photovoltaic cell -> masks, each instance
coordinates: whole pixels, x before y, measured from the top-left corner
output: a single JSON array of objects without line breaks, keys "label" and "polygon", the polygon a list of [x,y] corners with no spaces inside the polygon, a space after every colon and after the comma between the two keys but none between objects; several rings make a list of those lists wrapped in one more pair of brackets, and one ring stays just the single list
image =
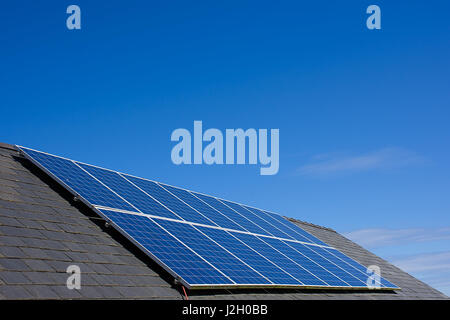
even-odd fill
[{"label": "photovoltaic cell", "polygon": [[222,230],[203,227],[198,227],[202,232],[212,239],[225,247],[232,253],[240,259],[245,262],[261,274],[268,278],[272,283],[282,285],[300,285],[301,283],[286,272],[282,270],[273,263],[244,244],[228,232]]},{"label": "photovoltaic cell", "polygon": [[292,260],[288,258],[279,251],[278,251],[265,242],[264,243],[265,238],[259,238],[253,235],[240,233],[232,233],[234,236],[256,251],[258,252],[271,261],[275,262],[276,265],[285,271],[298,280],[304,285],[312,285],[312,283],[318,283],[317,279],[313,279],[313,276]]},{"label": "photovoltaic cell", "polygon": [[288,244],[303,254],[307,257],[319,264],[348,285],[352,286],[361,287],[367,286],[362,282],[334,264],[326,259],[320,255],[314,250],[315,246],[311,246],[302,244],[300,243],[292,242]]},{"label": "photovoltaic cell", "polygon": [[351,284],[357,286],[364,286],[366,285],[367,275],[365,275],[358,271],[348,267],[348,265],[343,261],[334,255],[329,252],[324,248],[317,246],[309,246],[311,250],[315,251],[315,252],[323,257],[332,263],[352,276],[354,278],[359,280],[355,282],[353,279]]},{"label": "photovoltaic cell", "polygon": [[111,211],[101,210],[101,212],[139,244],[143,247],[177,274],[191,284],[198,284],[202,285],[213,284],[233,284],[230,280],[177,240],[162,229],[149,218],[141,216],[129,214],[119,213]]},{"label": "photovoltaic cell", "polygon": [[302,235],[297,233],[282,223],[268,215],[263,211],[258,209],[252,208],[246,206],[242,206],[256,215],[257,215],[280,230],[281,231],[287,235],[283,238],[288,238],[294,239],[300,241],[311,243],[312,241],[308,238]]},{"label": "photovoltaic cell", "polygon": [[271,246],[275,249],[289,257],[293,260],[305,270],[306,272],[302,279],[303,283],[308,286],[331,286],[328,282],[335,283],[344,284],[340,280],[322,267],[321,266],[300,253],[282,241],[278,239],[270,238],[260,238],[262,240]]},{"label": "photovoltaic cell", "polygon": [[239,284],[268,284],[269,282],[242,262],[232,255],[190,225],[166,220],[157,220],[157,223],[167,230],[176,237],[180,239],[192,249],[228,276],[235,282]]},{"label": "photovoltaic cell", "polygon": [[264,230],[254,223],[241,215],[215,198],[213,197],[193,192],[192,194],[205,202],[215,208],[219,211],[224,214],[238,224],[244,229],[250,232],[258,234],[269,235],[269,233]]},{"label": "photovoltaic cell", "polygon": [[246,209],[242,206],[238,204],[229,201],[223,200],[219,200],[248,219],[253,222],[266,231],[271,235],[278,237],[285,238],[291,238],[286,234],[282,232],[278,229],[272,225],[271,225],[264,220],[259,217],[252,212]]},{"label": "photovoltaic cell", "polygon": [[[367,278],[368,273],[367,272],[367,268],[363,266],[354,260],[350,258],[341,252],[335,249],[331,248],[324,248],[326,251],[331,253],[342,260],[343,261],[347,263],[348,265],[353,267],[353,269],[358,270],[361,274],[366,275],[366,280]],[[389,288],[397,288],[397,286],[390,282],[386,279],[383,277],[380,278],[381,285],[382,287]],[[350,270],[352,270],[351,267]]]},{"label": "photovoltaic cell", "polygon": [[134,210],[131,206],[105,187],[84,171],[73,162],[72,161],[27,149],[27,153],[41,165],[65,184],[92,204],[116,208],[126,210]]},{"label": "photovoltaic cell", "polygon": [[181,219],[161,205],[152,198],[126,180],[121,176],[115,172],[84,164],[78,164],[84,169],[94,176],[108,187],[143,213],[175,219]]},{"label": "photovoltaic cell", "polygon": [[220,227],[243,231],[243,229],[237,224],[221,213],[217,210],[210,206],[193,195],[189,192],[185,190],[166,185],[163,185],[163,187],[180,199],[215,223]]},{"label": "photovoltaic cell", "polygon": [[[291,252],[291,256],[296,257],[298,262],[303,262],[302,265],[330,286],[335,287],[349,287],[350,285],[339,278],[334,274],[327,269],[318,261],[314,259],[314,256],[307,252],[304,246],[298,243],[292,242],[282,241],[297,252],[297,254]],[[283,251],[287,249],[282,248]],[[289,249],[287,252],[291,251]]]},{"label": "photovoltaic cell", "polygon": [[150,195],[155,199],[166,206],[172,211],[182,218],[187,221],[199,223],[209,225],[215,225],[212,221],[206,218],[174,196],[164,189],[158,184],[152,181],[142,179],[126,175],[124,175],[126,178]]},{"label": "photovoltaic cell", "polygon": [[265,211],[262,211],[265,213],[282,224],[284,225],[295,233],[301,236],[300,238],[294,237],[296,240],[303,241],[305,240],[301,240],[301,239],[305,238],[309,240],[304,242],[309,242],[314,243],[325,246],[327,246],[327,244],[320,240],[316,237],[302,229],[298,226],[280,215],[273,213]]}]

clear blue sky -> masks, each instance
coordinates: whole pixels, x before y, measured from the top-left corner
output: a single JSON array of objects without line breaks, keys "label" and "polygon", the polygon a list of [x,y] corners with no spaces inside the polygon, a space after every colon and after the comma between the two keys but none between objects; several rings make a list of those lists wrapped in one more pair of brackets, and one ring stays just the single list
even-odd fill
[{"label": "clear blue sky", "polygon": [[[442,266],[450,266],[450,128],[450,25],[448,15],[450,4],[446,1],[190,1],[16,1],[3,3],[0,10],[0,102],[1,114],[0,141],[21,145],[245,203],[332,228],[344,233],[394,262],[410,263],[423,254],[444,259]],[[170,133],[177,128],[192,129],[194,120],[202,120],[205,128],[280,128],[280,172],[274,176],[259,176],[259,166],[177,166],[172,163]],[[370,31],[365,27],[366,9],[369,4],[379,4],[382,14],[382,29]],[[71,4],[80,5],[82,14],[82,30],[70,31],[66,28],[66,7]],[[433,269],[436,281],[417,274],[450,295],[450,278]],[[413,238],[401,237],[406,231],[420,234]]]}]

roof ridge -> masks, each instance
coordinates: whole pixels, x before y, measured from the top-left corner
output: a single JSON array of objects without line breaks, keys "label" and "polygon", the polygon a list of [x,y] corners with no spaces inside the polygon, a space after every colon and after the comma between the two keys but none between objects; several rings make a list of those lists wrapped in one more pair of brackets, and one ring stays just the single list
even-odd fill
[{"label": "roof ridge", "polygon": [[17,148],[13,145],[6,143],[4,143],[0,142],[0,148],[7,149],[15,151],[17,151]]},{"label": "roof ridge", "polygon": [[299,223],[303,224],[320,229],[321,229],[334,232],[337,233],[334,229],[331,228],[318,225],[308,222],[304,221],[289,217],[284,216],[284,218],[285,218],[290,221],[295,223]]}]

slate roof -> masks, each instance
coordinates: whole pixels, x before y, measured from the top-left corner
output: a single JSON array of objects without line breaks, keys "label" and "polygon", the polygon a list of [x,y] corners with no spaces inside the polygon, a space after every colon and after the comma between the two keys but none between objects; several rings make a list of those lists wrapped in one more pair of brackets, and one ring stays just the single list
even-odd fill
[{"label": "slate roof", "polygon": [[[96,214],[79,202],[74,201],[71,195],[29,162],[20,156],[13,146],[0,143],[0,299],[183,299],[184,295],[179,287],[173,284],[171,277],[125,238],[104,223]],[[304,290],[215,290],[193,291],[188,292],[190,299],[437,299],[448,298],[443,294],[378,257],[330,229],[294,220],[304,229],[365,265],[375,264],[381,267],[382,275],[403,289],[395,292]],[[66,270],[69,265],[78,265],[82,272],[81,280],[82,290],[69,290],[66,286],[67,275]]]}]

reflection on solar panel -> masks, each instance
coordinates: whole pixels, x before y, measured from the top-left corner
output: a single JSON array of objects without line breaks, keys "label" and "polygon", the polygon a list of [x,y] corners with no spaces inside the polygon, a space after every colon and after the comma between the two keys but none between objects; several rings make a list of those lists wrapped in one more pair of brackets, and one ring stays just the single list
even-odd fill
[{"label": "reflection on solar panel", "polygon": [[[26,148],[19,147],[25,156],[94,210],[120,232],[133,242],[182,284],[189,288],[269,287],[316,288],[368,288],[366,268],[354,260],[277,214],[175,187],[82,163]],[[382,289],[400,289],[395,285],[381,277],[377,284]]]}]

